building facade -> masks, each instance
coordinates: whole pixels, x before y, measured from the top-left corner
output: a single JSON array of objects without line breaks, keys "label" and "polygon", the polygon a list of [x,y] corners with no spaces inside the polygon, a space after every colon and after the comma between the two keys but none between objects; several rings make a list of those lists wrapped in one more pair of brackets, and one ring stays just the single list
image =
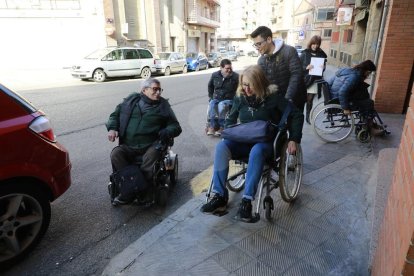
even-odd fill
[{"label": "building facade", "polygon": [[301,2],[295,11],[293,16],[294,28],[292,31],[294,39],[293,44],[306,49],[308,43],[312,36],[316,35],[321,36],[322,40],[321,47],[328,54],[331,47],[332,24],[335,10],[334,6],[335,0],[302,0]]},{"label": "building facade", "polygon": [[208,52],[216,47],[216,42],[215,31],[220,25],[220,19],[219,14],[220,6],[218,1],[206,0],[120,0],[116,1],[110,0],[104,0],[107,36],[108,45],[127,46],[134,46],[147,48],[156,53],[164,51],[195,52],[199,51]]},{"label": "building facade", "polygon": [[101,0],[93,1],[83,0],[61,1],[41,1],[22,0],[18,1],[0,1],[0,31],[2,38],[0,49],[3,54],[0,63],[0,67],[7,68],[26,69],[37,68],[55,68],[70,67],[74,61],[80,59],[95,50],[106,46],[104,24],[103,4]]}]

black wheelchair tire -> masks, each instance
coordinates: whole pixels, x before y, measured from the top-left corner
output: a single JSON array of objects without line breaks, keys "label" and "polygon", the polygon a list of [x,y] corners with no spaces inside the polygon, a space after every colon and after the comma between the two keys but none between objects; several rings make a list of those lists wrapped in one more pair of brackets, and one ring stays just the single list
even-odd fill
[{"label": "black wheelchair tire", "polygon": [[[230,191],[235,192],[239,192],[244,189],[245,183],[245,173],[239,173],[245,168],[241,165],[237,164],[232,160],[229,166],[229,172],[230,172],[232,168],[237,171],[237,173],[233,173],[226,181],[226,186]],[[236,175],[238,176],[232,180],[229,179]]]},{"label": "black wheelchair tire", "polygon": [[179,164],[178,159],[178,155],[176,155],[174,161],[174,169],[170,171],[169,170],[170,178],[170,182],[171,186],[175,186],[177,184],[178,180],[178,166]]},{"label": "black wheelchair tire", "polygon": [[293,185],[288,181],[286,173],[288,172],[287,163],[287,151],[288,141],[283,146],[281,154],[279,170],[279,188],[281,196],[284,201],[289,203],[294,201],[297,197],[301,184],[303,172],[303,161],[302,150],[300,144],[297,144],[297,151],[296,156],[297,160],[297,164],[295,167],[295,177]]},{"label": "black wheelchair tire", "polygon": [[371,140],[371,136],[368,130],[366,129],[362,129],[358,132],[357,137],[357,139],[362,143],[367,143]]},{"label": "black wheelchair tire", "polygon": [[161,207],[165,207],[167,204],[169,193],[168,189],[164,188],[160,188],[162,189],[158,189],[156,197],[157,206],[158,204]]}]

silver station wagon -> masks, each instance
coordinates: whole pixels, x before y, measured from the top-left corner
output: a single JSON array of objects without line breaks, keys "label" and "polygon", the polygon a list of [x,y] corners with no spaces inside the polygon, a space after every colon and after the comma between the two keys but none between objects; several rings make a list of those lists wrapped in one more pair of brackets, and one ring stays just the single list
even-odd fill
[{"label": "silver station wagon", "polygon": [[155,59],[152,53],[147,49],[131,47],[109,47],[107,48],[97,50],[84,58],[79,64],[72,66],[71,71],[71,75],[76,78],[79,78],[83,80],[92,79],[97,82],[102,82],[111,77],[139,76],[145,79],[151,78],[152,73],[156,73]]},{"label": "silver station wagon", "polygon": [[162,52],[158,53],[158,59],[156,59],[156,64],[157,74],[162,74],[166,76],[170,75],[172,73],[186,73],[187,71],[187,64],[186,59],[182,53],[176,52]]}]

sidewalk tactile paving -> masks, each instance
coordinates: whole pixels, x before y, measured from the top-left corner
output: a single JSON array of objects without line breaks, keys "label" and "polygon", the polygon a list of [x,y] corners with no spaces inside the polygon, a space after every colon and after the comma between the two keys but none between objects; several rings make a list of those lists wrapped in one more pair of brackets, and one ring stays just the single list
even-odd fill
[{"label": "sidewalk tactile paving", "polygon": [[305,225],[305,226],[301,228],[295,229],[295,234],[301,238],[308,241],[316,246],[318,246],[322,243],[326,241],[333,234],[313,225]]},{"label": "sidewalk tactile paving", "polygon": [[235,246],[233,245],[223,250],[212,256],[212,257],[217,263],[221,265],[230,272],[232,272],[238,269],[248,263],[254,260],[254,259]]},{"label": "sidewalk tactile paving", "polygon": [[248,276],[258,276],[256,275],[265,276],[273,276],[277,273],[276,272],[266,265],[258,261],[254,261],[245,265],[239,269],[234,273],[235,275]]},{"label": "sidewalk tactile paving", "polygon": [[290,267],[283,275],[286,276],[296,276],[300,275],[313,276],[320,276],[324,274],[314,266],[309,264],[302,260],[301,260]]},{"label": "sidewalk tactile paving", "polygon": [[265,251],[273,247],[276,247],[274,243],[266,239],[258,233],[256,233],[242,240],[235,244],[235,245],[239,247],[256,257]]},{"label": "sidewalk tactile paving", "polygon": [[209,259],[195,266],[188,271],[194,276],[205,275],[226,276],[229,275],[229,272],[221,266],[214,260],[213,259]]},{"label": "sidewalk tactile paving", "polygon": [[258,256],[258,260],[264,263],[269,266],[279,274],[281,273],[288,268],[294,263],[298,260],[298,258],[280,250],[280,246],[271,249]]},{"label": "sidewalk tactile paving", "polygon": [[325,200],[321,198],[317,198],[307,203],[306,206],[307,207],[321,214],[323,214],[335,207],[338,205],[335,202],[327,200]]}]

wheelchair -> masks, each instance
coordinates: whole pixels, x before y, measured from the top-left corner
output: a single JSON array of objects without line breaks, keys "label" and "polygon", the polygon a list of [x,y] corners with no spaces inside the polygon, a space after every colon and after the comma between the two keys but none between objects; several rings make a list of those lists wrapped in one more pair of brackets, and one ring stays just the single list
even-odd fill
[{"label": "wheelchair", "polygon": [[[349,137],[354,130],[356,137],[360,142],[365,143],[369,142],[374,132],[379,136],[384,136],[390,133],[378,114],[375,110],[369,111],[360,111],[359,108],[351,103],[350,107],[351,111],[351,115],[345,115],[338,99],[330,99],[329,89],[325,89],[323,92],[324,101],[317,104],[311,112],[310,116],[315,134],[324,141],[329,143],[340,142]],[[328,83],[324,82],[325,86]]]},{"label": "wheelchair", "polygon": [[[277,134],[273,142],[273,155],[271,159],[267,161],[262,173],[258,186],[258,197],[254,212],[252,222],[260,221],[260,206],[263,206],[265,217],[269,222],[272,218],[271,214],[274,207],[273,200],[271,194],[272,191],[279,188],[282,199],[286,202],[290,203],[294,202],[298,195],[302,180],[303,170],[303,157],[301,145],[297,143],[297,150],[295,158],[291,161],[292,156],[287,152],[288,140],[288,133],[286,129],[281,129]],[[239,159],[235,160],[231,160],[229,166],[229,176],[226,181],[226,187],[233,192],[240,192],[244,188],[248,159]],[[211,179],[209,188],[206,193],[206,203],[210,200],[212,196],[213,180]],[[263,205],[261,204],[263,197]]]},{"label": "wheelchair", "polygon": [[[172,151],[172,148],[174,141],[172,138],[166,143],[159,142],[156,149],[162,152],[159,159],[153,164],[153,176],[151,182],[146,190],[135,195],[135,199],[131,202],[141,206],[150,206],[155,204],[162,207],[166,206],[170,192],[178,182],[178,155]],[[115,183],[111,174],[108,189],[112,205],[117,206],[114,200],[119,194],[119,187]],[[140,166],[142,163],[142,156],[137,156],[135,160],[134,165]]]}]

